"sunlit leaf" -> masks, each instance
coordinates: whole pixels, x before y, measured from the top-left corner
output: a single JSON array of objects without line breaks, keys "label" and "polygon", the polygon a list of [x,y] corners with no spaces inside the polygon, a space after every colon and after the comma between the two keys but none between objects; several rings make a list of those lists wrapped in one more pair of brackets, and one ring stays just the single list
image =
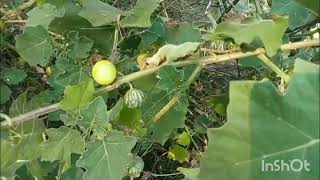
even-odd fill
[{"label": "sunlit leaf", "polygon": [[87,106],[94,97],[93,95],[94,91],[93,81],[91,80],[87,81],[85,81],[79,84],[80,85],[71,86],[67,86],[65,90],[64,97],[63,99],[60,103],[63,110],[68,111],[77,109],[82,108]]},{"label": "sunlit leaf", "polygon": [[190,155],[188,151],[184,148],[178,145],[174,145],[170,147],[169,146],[168,158],[174,160],[182,162],[186,161],[187,162],[189,161],[190,157]]},{"label": "sunlit leaf", "polygon": [[53,50],[53,47],[51,42],[51,38],[48,33],[46,29],[45,29],[41,26],[37,26],[35,27],[27,27],[24,29],[24,33],[15,37],[16,43],[16,47],[18,52],[24,60],[28,62],[31,66],[34,66],[38,64],[43,66],[48,64],[49,63],[49,59]]}]

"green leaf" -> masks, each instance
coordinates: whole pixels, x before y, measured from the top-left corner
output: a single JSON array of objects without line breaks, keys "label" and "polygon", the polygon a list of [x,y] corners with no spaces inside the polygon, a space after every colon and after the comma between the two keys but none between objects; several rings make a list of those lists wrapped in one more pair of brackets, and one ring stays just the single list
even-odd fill
[{"label": "green leaf", "polygon": [[78,167],[74,166],[73,166],[67,170],[62,174],[61,173],[60,180],[83,180],[83,175],[84,173],[82,169]]},{"label": "green leaf", "polygon": [[200,168],[184,168],[180,167],[176,169],[185,175],[185,176],[183,180],[201,180],[198,177],[199,172],[200,174]]},{"label": "green leaf", "polygon": [[98,129],[103,128],[107,125],[108,121],[107,116],[107,107],[104,99],[100,96],[96,98],[85,108],[80,110],[80,114],[82,117],[83,118],[79,121],[78,122],[79,125],[87,129]]},{"label": "green leaf", "polygon": [[89,104],[94,97],[93,92],[94,94],[94,90],[93,81],[91,80],[82,82],[78,85],[72,86],[68,86],[65,88],[64,97],[62,101],[60,103],[62,109],[66,111],[74,110],[85,107]]},{"label": "green leaf", "polygon": [[310,21],[312,17],[310,13],[307,9],[303,7],[299,4],[294,1],[282,0],[273,0],[272,3],[272,9],[271,13],[273,14],[280,15],[288,15],[289,17],[289,27],[292,29],[301,25],[305,24]]},{"label": "green leaf", "polygon": [[141,39],[141,41],[139,45],[139,49],[145,49],[150,48],[150,46],[154,43],[160,38],[164,38],[166,31],[166,25],[162,18],[158,17],[153,20],[151,27],[146,30],[140,35]]},{"label": "green leaf", "polygon": [[16,43],[16,47],[17,51],[25,61],[27,61],[31,66],[35,66],[38,64],[42,66],[44,66],[48,64],[49,63],[49,59],[53,50],[53,48],[50,37],[46,29],[45,29],[41,26],[38,26],[34,27],[26,27],[24,30],[23,34],[15,36]]},{"label": "green leaf", "polygon": [[128,170],[129,165],[132,161],[133,157],[131,153],[131,149],[133,148],[136,143],[136,138],[128,136],[124,136],[122,132],[112,132],[103,139],[92,142],[87,144],[87,151],[83,155],[80,160],[77,161],[77,166],[87,169],[84,175],[84,180],[99,179],[104,179],[121,180],[126,174]]},{"label": "green leaf", "polygon": [[160,79],[157,84],[157,86],[159,89],[166,90],[170,90],[176,87],[177,87],[182,84],[183,72],[184,71],[177,71],[175,67],[173,66],[163,66],[159,71],[159,75]]},{"label": "green leaf", "polygon": [[193,27],[192,25],[186,22],[182,22],[178,28],[172,28],[168,29],[165,35],[165,40],[167,44],[173,44],[178,45],[187,42],[199,42],[201,37],[201,34],[199,30],[194,28]]},{"label": "green leaf", "polygon": [[70,111],[64,114],[60,114],[59,116],[62,122],[65,122],[63,123],[67,126],[75,126],[81,118],[79,110],[73,110],[75,111]]},{"label": "green leaf", "polygon": [[226,116],[227,106],[229,102],[229,97],[225,94],[221,94],[223,95],[210,96],[207,104],[208,104],[209,107],[217,113],[222,116]]},{"label": "green leaf", "polygon": [[142,127],[142,123],[141,119],[142,113],[141,109],[135,108],[130,108],[126,106],[124,106],[121,111],[119,115],[119,123],[128,127],[134,132],[140,134],[138,135],[142,136],[144,135],[146,130],[143,128]]},{"label": "green leaf", "polygon": [[30,101],[28,101],[26,109],[28,111],[34,110],[34,109],[43,107],[51,104],[56,97],[54,91],[50,91],[48,88],[47,90],[45,90],[32,97]]},{"label": "green leaf", "polygon": [[100,26],[109,24],[115,21],[117,21],[118,16],[122,14],[122,11],[112,6],[98,0],[81,0],[82,8],[80,12],[79,11],[79,16],[80,16],[86,19],[94,26]]},{"label": "green leaf", "polygon": [[27,76],[27,75],[23,70],[19,69],[12,67],[14,68],[4,68],[1,72],[2,79],[5,80],[3,81],[10,85],[16,85],[20,82],[24,80]]},{"label": "green leaf", "polygon": [[288,26],[288,19],[284,17],[275,17],[271,20],[257,20],[252,18],[248,18],[241,23],[237,21],[229,22],[224,22],[218,25],[213,35],[209,35],[209,39],[213,39],[217,36],[225,36],[233,38],[237,44],[247,43],[248,44],[253,42],[258,37],[263,43],[266,49],[267,53],[271,56],[275,55],[277,51],[280,47],[282,43],[282,38]]},{"label": "green leaf", "polygon": [[320,2],[317,0],[294,0],[297,2],[312,10],[313,10],[314,13],[319,14],[320,10]]},{"label": "green leaf", "polygon": [[0,86],[0,104],[4,104],[5,103],[9,100],[10,100],[10,97],[12,92],[9,87],[1,83]]},{"label": "green leaf", "polygon": [[91,78],[90,74],[91,66],[87,64],[76,64],[71,62],[64,59],[60,59],[58,60],[57,60],[55,65],[52,68],[52,72],[53,72],[50,78],[49,79],[49,84],[57,90],[61,90],[63,91],[66,86],[71,85],[76,85],[80,83],[80,82],[87,81]]},{"label": "green leaf", "polygon": [[176,142],[180,145],[184,146],[188,146],[190,143],[190,138],[188,133],[184,131],[183,133],[179,134],[176,138]]},{"label": "green leaf", "polygon": [[78,31],[80,36],[85,36],[94,41],[94,47],[99,49],[101,52],[106,53],[110,53],[113,45],[113,44],[109,42],[113,42],[113,37],[114,27],[107,26],[105,27],[94,27],[84,18],[79,16],[78,13],[79,13],[81,9],[79,5],[72,1],[63,1],[62,6],[65,10],[65,15],[61,18],[57,18],[50,24],[50,28],[51,30],[60,34],[66,34],[70,32],[71,31]]},{"label": "green leaf", "polygon": [[85,151],[85,142],[83,138],[81,136],[80,132],[76,130],[73,130],[63,126],[58,129],[53,128],[47,129],[46,128],[46,132],[48,136],[48,140],[44,142],[41,146],[41,147],[43,151],[41,157],[42,160],[53,162],[53,161],[58,160],[62,163],[62,172],[70,167],[71,167],[71,155],[72,153],[81,154]]},{"label": "green leaf", "polygon": [[[208,132],[209,141],[208,150],[201,163],[201,168],[199,177],[201,180],[224,179],[243,179],[247,180],[254,179],[264,180],[277,178],[278,180],[299,179],[319,179],[319,127],[319,115],[319,66],[297,58],[294,71],[285,94],[280,94],[274,87],[272,82],[265,80],[258,82],[254,81],[238,82],[231,82],[230,87],[230,102],[228,108],[228,122],[224,127],[217,129],[210,129]],[[263,163],[274,163],[279,160],[287,163],[295,159],[310,163],[309,167],[310,171],[303,170],[299,171],[275,171],[267,170],[262,171]]]},{"label": "green leaf", "polygon": [[194,130],[199,133],[206,133],[208,128],[212,124],[212,120],[210,119],[205,115],[199,115],[197,116],[196,116],[194,124]]},{"label": "green leaf", "polygon": [[178,145],[174,145],[170,147],[169,146],[168,158],[174,160],[181,162],[188,162],[190,158],[190,155],[188,151],[184,148]]},{"label": "green leaf", "polygon": [[150,17],[152,13],[156,10],[159,5],[159,0],[138,0],[136,4],[136,5],[127,13],[130,14],[120,21],[120,26],[123,27],[147,27],[151,26]]},{"label": "green leaf", "polygon": [[119,119],[120,113],[124,106],[124,102],[123,98],[120,98],[114,106],[107,112],[108,116],[107,115],[108,119],[108,122],[115,121],[117,121]]},{"label": "green leaf", "polygon": [[30,11],[27,13],[28,17],[26,24],[26,27],[35,27],[39,25],[41,25],[43,28],[48,29],[48,27],[52,21],[53,20],[57,17],[62,17],[64,14],[64,9],[59,9],[59,10],[54,6],[50,4],[43,4],[45,5],[35,7]]},{"label": "green leaf", "polygon": [[[171,134],[177,130],[177,128],[181,128],[184,127],[187,112],[188,100],[185,94],[182,92],[175,93],[157,89],[152,91],[146,99],[142,107],[143,112],[142,119],[146,124],[150,126],[148,129],[148,135],[160,143],[164,144]],[[177,98],[177,102],[172,105],[169,109],[163,109],[173,98]],[[159,119],[155,119],[156,115],[161,111],[165,111],[163,115]]]},{"label": "green leaf", "polygon": [[72,43],[70,48],[71,50],[68,55],[76,59],[80,59],[87,58],[93,46],[94,42],[90,39],[85,36],[80,36],[79,38],[79,32],[73,31],[68,34],[68,38],[71,42]]}]

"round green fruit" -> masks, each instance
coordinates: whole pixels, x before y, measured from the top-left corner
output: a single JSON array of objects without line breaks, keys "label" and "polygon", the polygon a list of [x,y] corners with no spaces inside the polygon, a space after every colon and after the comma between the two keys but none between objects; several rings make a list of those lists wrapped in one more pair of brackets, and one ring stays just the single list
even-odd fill
[{"label": "round green fruit", "polygon": [[107,60],[100,60],[93,66],[92,71],[92,75],[94,80],[98,83],[102,85],[106,85],[110,84],[116,79],[117,71],[113,63]]},{"label": "round green fruit", "polygon": [[133,88],[129,90],[128,90],[125,95],[124,97],[125,103],[129,108],[137,108],[142,106],[144,95],[142,91],[138,89]]}]

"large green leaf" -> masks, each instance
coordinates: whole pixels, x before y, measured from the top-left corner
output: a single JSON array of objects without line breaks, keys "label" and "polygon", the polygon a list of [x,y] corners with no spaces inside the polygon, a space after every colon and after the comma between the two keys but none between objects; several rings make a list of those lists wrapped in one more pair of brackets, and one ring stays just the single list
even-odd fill
[{"label": "large green leaf", "polygon": [[66,35],[67,34],[71,31],[78,31],[80,36],[85,36],[94,41],[94,47],[99,48],[102,52],[106,53],[110,53],[112,48],[112,46],[113,38],[114,27],[105,26],[103,27],[93,27],[89,21],[82,17],[78,15],[81,9],[80,6],[76,5],[77,4],[72,1],[63,1],[62,6],[65,10],[65,15],[61,18],[57,18],[50,24],[50,28],[51,30],[60,34]]},{"label": "large green leaf", "polygon": [[94,97],[93,92],[94,94],[94,90],[93,81],[91,80],[82,82],[78,85],[72,86],[68,86],[65,88],[64,97],[62,101],[60,102],[62,109],[66,111],[75,110],[81,108],[86,107]]},{"label": "large green leaf", "polygon": [[[224,127],[217,129],[211,129],[208,131],[209,143],[208,150],[201,163],[201,168],[199,176],[201,180],[210,180],[214,179],[227,180],[231,179],[244,180],[256,179],[263,180],[277,179],[277,180],[300,179],[319,179],[319,80],[319,66],[300,59],[296,60],[295,68],[287,89],[283,96],[278,92],[270,81],[264,80],[260,82],[252,81],[231,82],[230,89],[230,103],[228,109],[228,122]],[[282,160],[285,163],[295,162],[294,167],[287,170],[275,170]],[[303,167],[310,168],[297,170],[299,167],[299,162],[311,164]],[[267,171],[265,163],[273,163],[273,170],[269,167]]]},{"label": "large green leaf", "polygon": [[199,30],[194,28],[190,23],[184,22],[180,24],[181,25],[177,28],[168,28],[166,33],[165,35],[165,39],[166,43],[170,44],[174,44],[176,45],[181,44],[187,42],[199,42],[201,37],[201,34]]},{"label": "large green leaf", "polygon": [[26,24],[27,28],[28,26],[35,27],[39,25],[40,25],[46,29],[47,29],[50,24],[52,21],[53,20],[58,17],[62,17],[64,14],[64,9],[61,9],[59,10],[54,6],[50,4],[44,4],[44,5],[36,7],[27,13],[28,17]]},{"label": "large green leaf", "polygon": [[136,4],[133,8],[133,9],[128,12],[129,15],[120,21],[120,25],[123,27],[147,27],[151,26],[150,17],[151,15],[156,9],[159,5],[159,0],[138,0]]},{"label": "large green leaf", "polygon": [[112,132],[103,139],[92,142],[87,144],[87,151],[83,155],[80,160],[77,161],[77,166],[82,167],[86,169],[84,176],[84,180],[108,179],[117,180],[121,180],[126,174],[128,170],[129,165],[132,161],[133,157],[131,153],[131,149],[133,148],[136,143],[136,138],[128,136],[124,136],[122,132]]},{"label": "large green leaf", "polygon": [[117,20],[118,15],[122,15],[122,11],[112,6],[98,0],[80,0],[82,7],[81,11],[79,13],[80,16],[86,19],[94,26],[99,26],[106,25],[113,22]]},{"label": "large green leaf", "polygon": [[83,127],[87,129],[96,129],[103,128],[107,125],[108,121],[107,116],[107,107],[104,99],[100,96],[95,99],[85,108],[80,110],[80,114],[82,117],[80,121],[78,121],[78,124]]},{"label": "large green leaf", "polygon": [[239,45],[243,43],[252,43],[257,37],[261,40],[265,47],[268,55],[272,56],[276,54],[277,51],[280,47],[282,43],[282,38],[288,26],[288,19],[285,17],[275,17],[271,20],[257,20],[252,18],[248,18],[242,22],[236,21],[228,22],[224,22],[218,25],[213,35],[209,35],[208,38],[214,40],[215,37],[220,36],[224,36],[233,38],[235,42]]},{"label": "large green leaf", "polygon": [[40,26],[35,26],[37,27],[26,27],[24,30],[23,34],[15,36],[16,44],[16,48],[18,52],[24,60],[28,62],[31,66],[35,66],[38,64],[44,66],[48,64],[53,48],[50,37],[47,31],[44,27]]},{"label": "large green leaf", "polygon": [[71,155],[72,153],[81,154],[85,151],[85,142],[81,135],[79,131],[70,129],[64,126],[57,129],[53,128],[47,129],[46,132],[48,136],[48,140],[44,142],[41,146],[41,147],[43,151],[41,155],[42,159],[43,160],[52,162],[56,160],[59,160],[62,164],[63,169],[61,170],[63,171],[70,167],[71,167]]},{"label": "large green leaf", "polygon": [[1,72],[2,79],[8,84],[13,84],[15,85],[24,80],[27,76],[27,75],[23,70],[19,69],[12,67],[14,68],[4,68]]},{"label": "large green leaf", "polygon": [[272,3],[272,9],[271,13],[278,15],[288,15],[289,17],[289,27],[293,29],[294,28],[296,27],[304,24],[311,20],[311,16],[312,17],[309,11],[305,8],[299,4],[292,0],[288,1],[289,0],[273,0]]},{"label": "large green leaf", "polygon": [[317,0],[294,0],[297,2],[312,10],[314,11],[312,12],[319,14],[320,10],[320,2]]}]

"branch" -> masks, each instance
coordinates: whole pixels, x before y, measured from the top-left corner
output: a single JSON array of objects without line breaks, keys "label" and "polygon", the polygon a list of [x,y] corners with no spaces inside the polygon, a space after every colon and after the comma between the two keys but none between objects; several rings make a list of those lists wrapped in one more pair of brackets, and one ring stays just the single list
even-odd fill
[{"label": "branch", "polygon": [[[197,64],[206,65],[210,64],[242,58],[246,57],[259,55],[261,54],[265,54],[266,52],[264,48],[259,48],[254,51],[248,52],[236,52],[228,54],[219,55],[207,57],[204,57],[200,59],[194,59],[182,61],[174,62],[148,69],[132,73],[121,78],[116,81],[112,84],[101,88],[95,91],[95,95],[97,96],[107,92],[115,89],[122,85],[135,80],[139,79],[143,77],[154,73],[158,71],[162,67],[166,65],[172,65],[177,67],[188,66],[186,65]],[[55,104],[44,107],[19,115],[15,117],[11,118],[13,126],[21,123],[38,117],[60,109],[60,103]],[[315,47],[320,46],[319,40],[315,39],[316,40],[305,41],[286,44],[282,45],[281,48],[282,51],[293,50],[301,48]],[[1,123],[1,128],[6,128],[10,125],[5,121]]]}]

